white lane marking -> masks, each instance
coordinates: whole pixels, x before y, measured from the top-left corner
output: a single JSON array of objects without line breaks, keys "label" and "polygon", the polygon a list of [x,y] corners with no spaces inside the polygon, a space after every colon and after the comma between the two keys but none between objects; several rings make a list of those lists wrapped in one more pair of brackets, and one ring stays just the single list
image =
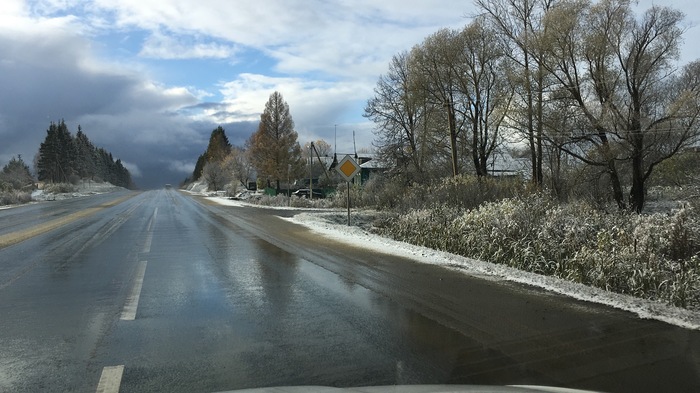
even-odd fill
[{"label": "white lane marking", "polygon": [[108,366],[103,368],[102,373],[95,393],[118,393],[120,388],[121,381],[124,369],[124,365],[119,365],[117,366]]},{"label": "white lane marking", "polygon": [[147,263],[147,261],[141,261],[139,266],[137,272],[134,284],[129,294],[121,315],[121,320],[134,320],[135,318],[139,300],[145,274]]},{"label": "white lane marking", "polygon": [[151,249],[152,240],[153,234],[153,232],[149,231],[146,236],[146,238],[142,252],[143,253],[149,253]]},{"label": "white lane marking", "polygon": [[142,252],[145,253],[149,253],[151,248],[152,241],[153,235],[153,228],[158,211],[158,208],[156,207],[147,227],[147,231],[146,238]]},{"label": "white lane marking", "polygon": [[158,207],[156,207],[153,214],[150,223],[149,221],[148,231],[152,231],[152,228],[154,223],[157,216],[158,211]]}]

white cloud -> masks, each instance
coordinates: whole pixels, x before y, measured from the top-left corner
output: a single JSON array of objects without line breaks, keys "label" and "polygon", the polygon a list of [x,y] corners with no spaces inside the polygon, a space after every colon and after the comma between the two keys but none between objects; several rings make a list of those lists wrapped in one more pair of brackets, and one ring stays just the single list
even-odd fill
[{"label": "white cloud", "polygon": [[[391,55],[401,50],[409,48],[440,27],[458,27],[466,24],[467,4],[450,0],[375,1],[288,1],[278,0],[268,1],[176,0],[165,3],[136,0],[99,0],[95,2],[99,9],[114,15],[116,25],[122,28],[138,28],[155,33],[146,41],[142,53],[155,56],[175,56],[175,47],[188,56],[215,57],[224,55],[229,48],[215,44],[173,42],[158,32],[166,30],[182,36],[207,37],[255,49],[273,58],[278,62],[276,69],[281,72],[301,73],[318,70],[334,75],[377,75],[388,62]],[[178,48],[183,44],[189,48]]]},{"label": "white cloud", "polygon": [[194,170],[195,164],[193,160],[184,161],[178,160],[174,160],[169,162],[168,160],[167,165],[170,170],[188,175],[192,174]]},{"label": "white cloud", "polygon": [[[327,140],[332,133],[335,125],[347,118],[348,111],[358,112],[371,91],[371,87],[350,81],[329,82],[325,81],[311,81],[303,78],[285,77],[276,78],[255,74],[241,74],[237,79],[226,83],[222,87],[223,103],[227,109],[220,120],[224,122],[243,121],[258,121],[266,102],[274,91],[280,92],[289,105],[291,114],[295,122],[295,127],[301,139],[319,139],[313,136],[320,136]],[[207,111],[206,116],[213,116],[219,109]]]},{"label": "white cloud", "polygon": [[0,4],[0,21],[4,22],[11,18],[13,18],[25,14],[26,12],[25,2],[22,0],[3,0]]},{"label": "white cloud", "polygon": [[178,59],[207,58],[222,59],[231,58],[236,53],[236,49],[230,45],[225,45],[213,42],[201,42],[195,39],[191,39],[187,37],[167,35],[161,32],[156,31],[145,41],[139,55],[144,57],[164,59]]},{"label": "white cloud", "polygon": [[[337,136],[338,151],[345,153],[353,152],[355,143],[360,148],[371,148],[373,136],[371,123],[356,120],[357,114],[362,112],[366,99],[371,93],[372,86],[351,81],[310,81],[302,78],[282,77],[278,78],[255,74],[241,74],[238,78],[223,85],[221,91],[224,98],[222,103],[227,109],[223,111],[222,122],[230,122],[248,120],[257,122],[271,93],[275,91],[280,92],[289,105],[291,114],[294,120],[299,142],[303,144],[307,141],[323,139],[333,145]],[[222,108],[209,110],[206,115],[211,116]],[[354,130],[357,138],[352,139]]]},{"label": "white cloud", "polygon": [[142,177],[142,173],[138,166],[136,164],[124,161],[122,161],[122,165],[128,170],[131,175],[132,178],[138,178]]}]

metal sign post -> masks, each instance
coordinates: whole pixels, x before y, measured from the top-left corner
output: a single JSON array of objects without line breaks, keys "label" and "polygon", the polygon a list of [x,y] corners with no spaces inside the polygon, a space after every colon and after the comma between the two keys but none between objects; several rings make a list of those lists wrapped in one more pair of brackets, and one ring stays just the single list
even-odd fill
[{"label": "metal sign post", "polygon": [[337,164],[336,169],[340,174],[347,182],[347,205],[348,221],[347,225],[350,226],[350,184],[356,175],[360,172],[361,168],[354,159],[349,155],[347,155]]}]

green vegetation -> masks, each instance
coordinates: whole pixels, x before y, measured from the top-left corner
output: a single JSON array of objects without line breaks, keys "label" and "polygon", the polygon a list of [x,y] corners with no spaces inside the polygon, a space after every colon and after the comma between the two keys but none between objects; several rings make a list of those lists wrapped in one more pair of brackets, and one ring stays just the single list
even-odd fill
[{"label": "green vegetation", "polygon": [[[365,108],[365,116],[375,123],[376,146],[384,161],[394,164],[381,184],[368,184],[355,200],[387,211],[375,225],[375,231],[395,239],[618,292],[700,310],[700,193],[697,170],[700,159],[700,60],[679,66],[679,50],[684,31],[682,13],[669,7],[653,6],[637,16],[629,0],[572,1],[476,0],[479,16],[463,29],[441,29],[410,50],[395,55]],[[501,156],[526,159],[517,179],[497,180],[491,167]]]},{"label": "green vegetation", "polygon": [[[700,311],[700,193],[697,169],[700,162],[700,61],[678,65],[683,14],[671,8],[654,6],[637,16],[629,0],[573,1],[476,0],[479,16],[463,29],[438,30],[410,50],[395,55],[366,105],[364,116],[374,122],[377,153],[389,169],[361,186],[340,184],[333,195],[317,200],[265,195],[252,201],[263,204],[308,207],[345,207],[348,185],[353,206],[381,210],[372,230],[395,239],[618,292]],[[257,171],[259,184],[279,188],[300,153],[286,103],[274,94],[268,103],[257,132],[251,138],[247,149],[248,161]],[[499,161],[518,164],[519,168],[497,169]]]},{"label": "green vegetation", "polygon": [[[74,192],[80,180],[88,179],[98,182],[107,181],[114,185],[129,188],[134,186],[129,172],[118,158],[115,162],[110,152],[102,148],[95,147],[79,126],[75,137],[71,134],[63,120],[58,123],[50,123],[45,140],[41,144],[35,162],[39,181],[44,183],[44,190],[48,193],[59,193]],[[31,193],[36,187],[36,181],[29,167],[20,156],[12,157],[0,173],[0,205],[20,204],[31,201]]]},{"label": "green vegetation", "polygon": [[281,189],[280,183],[284,181],[293,174],[295,178],[302,173],[304,165],[301,148],[297,140],[297,133],[294,129],[294,123],[288,105],[279,92],[274,92],[270,96],[265,106],[257,131],[252,134],[247,144],[252,165],[256,169],[259,181],[263,181],[268,188],[274,186],[278,193]]},{"label": "green vegetation", "polygon": [[416,209],[404,214],[396,214],[378,224],[378,232],[395,239],[485,261],[501,264],[544,275],[550,275],[611,291],[664,302],[677,306],[700,310],[700,215],[697,208],[689,207],[667,214],[637,215],[618,211],[604,212],[584,202],[560,204],[541,194],[533,194],[484,204],[475,209],[460,211],[447,204],[439,204],[431,208]]},{"label": "green vegetation", "polygon": [[295,180],[304,172],[304,161],[288,105],[279,92],[274,92],[270,96],[266,104],[257,130],[250,136],[245,147],[231,146],[221,125],[212,132],[206,151],[199,157],[192,175],[183,182],[183,187],[201,179],[205,181],[209,191],[225,190],[233,196],[239,188],[247,188],[255,172],[260,189],[274,187],[276,194],[281,191],[281,182],[287,183],[287,179]]},{"label": "green vegetation", "polygon": [[12,158],[0,171],[0,205],[7,205],[25,203],[31,201],[31,191],[34,186],[34,181],[29,168],[25,163],[20,155]]},{"label": "green vegetation", "polygon": [[90,179],[96,181],[106,181],[117,186],[128,188],[134,188],[130,173],[123,165],[120,159],[114,160],[112,154],[102,148],[95,147],[79,126],[75,138],[70,132],[63,120],[58,123],[51,122],[44,140],[41,144],[37,158],[37,170],[38,180],[50,183],[69,183],[76,184],[82,179]]},{"label": "green vegetation", "polygon": [[377,83],[374,95],[367,102],[364,115],[375,123],[376,146],[385,161],[395,164],[394,174],[407,183],[431,183],[447,174],[473,173],[483,178],[494,174],[493,165],[502,156],[512,155],[516,145],[527,162],[521,167],[536,189],[550,187],[566,199],[573,184],[562,180],[571,171],[585,174],[590,182],[595,181],[598,195],[604,192],[621,210],[644,211],[648,187],[654,180],[656,171],[668,160],[700,142],[700,60],[678,65],[680,45],[685,31],[682,13],[669,7],[654,6],[637,15],[630,0],[570,1],[476,0],[478,16],[462,29],[440,29],[409,50],[396,54]]}]

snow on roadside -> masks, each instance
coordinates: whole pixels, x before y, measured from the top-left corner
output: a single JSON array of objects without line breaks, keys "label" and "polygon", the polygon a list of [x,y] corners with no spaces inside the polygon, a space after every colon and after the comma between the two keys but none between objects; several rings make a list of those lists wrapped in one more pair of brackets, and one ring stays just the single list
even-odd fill
[{"label": "snow on roadside", "polygon": [[320,212],[341,212],[345,209],[331,208],[321,208],[299,207],[278,206],[274,206],[250,203],[245,200],[235,200],[223,197],[207,196],[209,193],[197,193],[186,191],[192,194],[204,196],[207,199],[215,202],[219,204],[227,206],[248,207],[268,209],[281,210],[304,211],[312,210]]},{"label": "snow on roadside", "polygon": [[116,186],[108,182],[83,181],[74,187],[74,191],[65,193],[59,193],[47,192],[44,190],[34,190],[31,195],[32,201],[47,201],[60,200],[83,197],[93,195],[107,193],[119,190],[124,190],[123,187]]},{"label": "snow on roadside", "polygon": [[[609,306],[633,313],[644,319],[652,319],[689,329],[700,330],[700,313],[671,306],[666,304],[615,293],[549,276],[545,276],[520,270],[506,266],[472,259],[453,254],[394,240],[370,233],[358,227],[337,224],[323,218],[329,214],[327,210],[316,213],[301,212],[293,217],[284,219],[305,226],[322,236],[354,246],[407,258],[422,263],[440,265],[470,275],[493,280],[505,280],[530,285],[580,300]],[[258,206],[239,201],[235,201],[219,198],[208,198],[218,203],[231,206]],[[275,208],[294,210],[309,210],[294,208]],[[268,206],[259,207],[273,208]]]}]

